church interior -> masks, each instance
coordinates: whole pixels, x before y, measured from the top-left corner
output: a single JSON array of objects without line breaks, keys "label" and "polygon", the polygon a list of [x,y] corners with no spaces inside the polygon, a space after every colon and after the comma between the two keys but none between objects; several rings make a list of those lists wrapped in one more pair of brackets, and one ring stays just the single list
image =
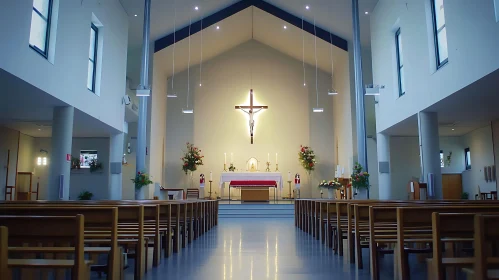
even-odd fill
[{"label": "church interior", "polygon": [[0,36],[7,39],[0,46],[0,79],[2,83],[0,117],[0,279],[332,279],[499,279],[498,255],[499,235],[498,171],[499,147],[499,96],[496,92],[499,79],[499,0],[55,0],[0,1]]}]

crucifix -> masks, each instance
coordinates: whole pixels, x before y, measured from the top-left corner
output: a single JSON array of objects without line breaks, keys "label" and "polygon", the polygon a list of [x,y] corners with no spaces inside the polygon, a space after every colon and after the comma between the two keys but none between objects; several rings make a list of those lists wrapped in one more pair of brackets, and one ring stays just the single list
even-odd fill
[{"label": "crucifix", "polygon": [[239,109],[249,115],[249,124],[251,140],[251,144],[253,144],[253,139],[254,119],[254,115],[263,109],[268,109],[268,106],[257,106],[253,105],[253,89],[251,89],[250,92],[250,104],[249,106],[243,105],[235,106],[235,109]]}]

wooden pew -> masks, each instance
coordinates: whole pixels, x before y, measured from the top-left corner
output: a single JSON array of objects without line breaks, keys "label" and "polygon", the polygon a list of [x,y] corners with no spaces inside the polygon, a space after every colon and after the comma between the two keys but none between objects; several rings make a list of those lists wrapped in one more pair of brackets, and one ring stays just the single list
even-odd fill
[{"label": "wooden pew", "polygon": [[8,267],[8,231],[7,227],[3,226],[0,226],[0,275],[3,275],[5,278],[10,279],[10,275]]},{"label": "wooden pew", "polygon": [[37,207],[18,205],[12,206],[0,205],[0,215],[33,216],[39,215],[44,216],[54,216],[67,215],[71,216],[82,215],[85,217],[85,230],[90,230],[95,228],[108,230],[109,234],[106,235],[104,240],[97,240],[87,235],[85,237],[85,243],[93,245],[97,244],[99,245],[104,244],[110,247],[86,247],[84,252],[95,254],[101,253],[109,255],[108,262],[108,274],[110,279],[121,279],[120,275],[121,257],[120,251],[118,247],[118,237],[117,233],[118,215],[118,208],[86,207],[77,206],[73,207]]},{"label": "wooden pew", "polygon": [[[54,217],[32,216],[0,216],[0,226],[8,227],[8,245],[9,251],[18,247],[26,248],[26,252],[30,252],[29,248],[24,247],[35,247],[37,253],[64,253],[64,259],[8,259],[8,269],[21,268],[30,268],[71,269],[71,279],[79,280],[86,279],[90,279],[89,262],[85,261],[84,256],[84,218],[82,214],[75,216],[62,216]],[[73,259],[67,259],[68,255],[73,255]]]},{"label": "wooden pew", "polygon": [[[473,278],[477,280],[482,280],[489,279],[489,269],[493,264],[496,269],[499,263],[499,259],[497,256],[491,257],[486,253],[491,244],[497,245],[499,238],[499,215],[486,215],[480,214],[475,216],[474,223],[474,232],[475,254],[475,261],[473,267]],[[494,279],[497,279],[497,273]]]}]

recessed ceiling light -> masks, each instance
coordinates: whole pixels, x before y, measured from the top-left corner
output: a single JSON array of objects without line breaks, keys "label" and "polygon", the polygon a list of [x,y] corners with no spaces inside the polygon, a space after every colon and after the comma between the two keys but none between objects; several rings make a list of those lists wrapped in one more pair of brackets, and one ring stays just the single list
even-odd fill
[{"label": "recessed ceiling light", "polygon": [[200,82],[199,86],[201,87],[202,85]]},{"label": "recessed ceiling light", "polygon": [[199,10],[199,7],[197,6],[193,9],[198,10]]},{"label": "recessed ceiling light", "polygon": [[288,26],[284,25],[284,29],[287,29],[287,27]]},{"label": "recessed ceiling light", "polygon": [[367,15],[370,13],[367,11],[364,13]]},{"label": "recessed ceiling light", "polygon": [[136,17],[137,17],[137,14],[133,15]]},{"label": "recessed ceiling light", "polygon": [[452,132],[453,131],[456,129],[452,128]]},{"label": "recessed ceiling light", "polygon": [[305,8],[306,8],[307,10],[311,8],[307,5]]},{"label": "recessed ceiling light", "polygon": [[221,28],[218,26],[216,26],[216,29],[219,30]]},{"label": "recessed ceiling light", "polygon": [[306,86],[306,83],[304,83],[303,86]]},{"label": "recessed ceiling light", "polygon": [[41,131],[40,127],[38,130],[39,131]]}]

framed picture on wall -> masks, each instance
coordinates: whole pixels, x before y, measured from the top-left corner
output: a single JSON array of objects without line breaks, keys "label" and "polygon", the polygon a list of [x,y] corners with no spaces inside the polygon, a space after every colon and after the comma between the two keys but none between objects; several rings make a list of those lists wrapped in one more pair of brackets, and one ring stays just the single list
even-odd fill
[{"label": "framed picture on wall", "polygon": [[90,168],[90,164],[92,160],[97,160],[98,158],[98,154],[96,150],[81,150],[80,153],[80,168]]}]

